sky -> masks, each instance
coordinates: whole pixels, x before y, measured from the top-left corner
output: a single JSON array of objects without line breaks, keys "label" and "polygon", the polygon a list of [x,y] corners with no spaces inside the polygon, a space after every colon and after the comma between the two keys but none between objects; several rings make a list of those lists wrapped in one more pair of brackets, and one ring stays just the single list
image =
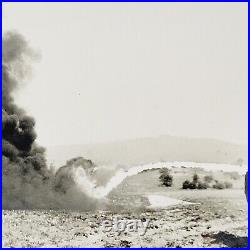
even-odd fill
[{"label": "sky", "polygon": [[99,143],[135,138],[165,135],[212,138],[237,143],[247,143],[248,127],[248,93],[247,3],[3,3],[3,31],[15,30],[23,34],[29,43],[41,56],[39,62],[34,63],[32,78],[15,93],[15,101],[36,118],[36,128],[38,135],[38,142],[44,146]]}]

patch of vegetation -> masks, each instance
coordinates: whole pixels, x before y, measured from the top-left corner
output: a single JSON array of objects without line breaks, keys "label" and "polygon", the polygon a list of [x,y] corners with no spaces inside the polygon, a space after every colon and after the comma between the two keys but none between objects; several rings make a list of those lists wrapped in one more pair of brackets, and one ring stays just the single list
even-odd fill
[{"label": "patch of vegetation", "polygon": [[197,189],[205,189],[209,188],[209,185],[207,183],[203,182],[199,182],[197,186]]},{"label": "patch of vegetation", "polygon": [[204,182],[200,181],[200,177],[196,174],[193,175],[193,179],[192,181],[186,180],[183,183],[182,188],[185,189],[206,189],[211,187],[215,189],[229,189],[233,187],[233,184],[230,182],[219,182],[218,180],[214,180],[213,178],[214,177],[210,175],[204,176]]},{"label": "patch of vegetation", "polygon": [[167,187],[171,187],[173,183],[173,177],[170,173],[169,169],[165,168],[161,169],[160,170],[160,176],[159,178],[162,185]]},{"label": "patch of vegetation", "polygon": [[239,180],[241,177],[239,173],[237,172],[231,172],[229,173],[225,173],[233,180]]},{"label": "patch of vegetation", "polygon": [[183,189],[195,189],[195,184],[192,182],[188,180],[185,180],[183,183]]},{"label": "patch of vegetation", "polygon": [[212,175],[205,175],[207,176],[203,176],[205,177],[203,178],[205,183],[210,183],[214,180]]},{"label": "patch of vegetation", "polygon": [[233,184],[230,182],[220,182],[216,180],[215,179],[215,183],[212,187],[215,189],[229,189],[233,187]]},{"label": "patch of vegetation", "polygon": [[186,180],[183,182],[183,184],[182,188],[185,189],[207,189],[209,187],[207,183],[206,182],[202,182],[201,183],[200,178],[196,173],[193,175],[193,179],[192,181]]}]

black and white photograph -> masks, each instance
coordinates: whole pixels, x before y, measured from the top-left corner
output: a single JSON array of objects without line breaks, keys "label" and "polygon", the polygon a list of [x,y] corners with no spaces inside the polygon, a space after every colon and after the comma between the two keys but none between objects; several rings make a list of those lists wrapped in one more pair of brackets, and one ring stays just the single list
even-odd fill
[{"label": "black and white photograph", "polygon": [[2,7],[2,247],[7,248],[248,248],[248,2],[3,2]]}]

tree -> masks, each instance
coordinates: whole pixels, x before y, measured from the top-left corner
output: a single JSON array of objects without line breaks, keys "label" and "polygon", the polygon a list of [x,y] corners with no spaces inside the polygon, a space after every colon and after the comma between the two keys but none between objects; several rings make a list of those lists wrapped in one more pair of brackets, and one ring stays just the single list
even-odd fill
[{"label": "tree", "polygon": [[159,176],[160,181],[162,184],[163,185],[167,187],[171,187],[173,182],[173,177],[170,173],[169,169],[165,168],[164,168],[160,170],[160,178]]},{"label": "tree", "polygon": [[194,184],[198,183],[199,179],[199,176],[195,173],[193,176],[193,182]]}]

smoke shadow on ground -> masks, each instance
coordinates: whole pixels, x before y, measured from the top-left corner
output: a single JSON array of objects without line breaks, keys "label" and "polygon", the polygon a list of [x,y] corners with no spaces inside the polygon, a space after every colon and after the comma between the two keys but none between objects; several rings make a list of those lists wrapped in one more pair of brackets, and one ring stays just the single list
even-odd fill
[{"label": "smoke shadow on ground", "polygon": [[248,237],[243,237],[237,236],[233,234],[226,232],[219,232],[210,236],[214,239],[214,243],[221,243],[227,246],[227,247],[234,248],[247,248],[248,246]]}]

